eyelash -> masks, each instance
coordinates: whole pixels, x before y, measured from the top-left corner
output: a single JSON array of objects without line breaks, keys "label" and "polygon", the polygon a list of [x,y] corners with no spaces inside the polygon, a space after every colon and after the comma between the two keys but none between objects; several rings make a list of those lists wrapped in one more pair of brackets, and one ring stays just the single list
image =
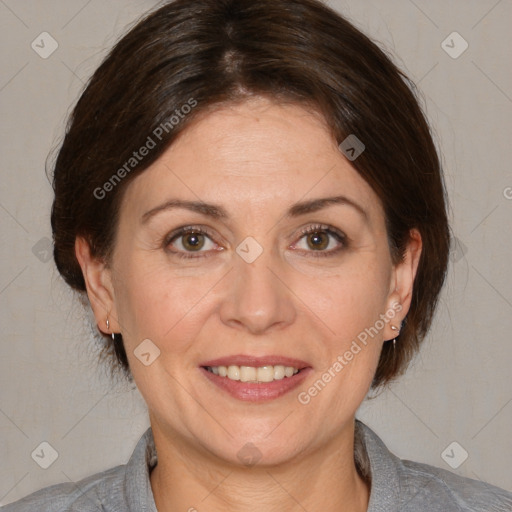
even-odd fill
[{"label": "eyelash", "polygon": [[314,224],[300,230],[301,235],[299,241],[305,236],[315,233],[322,232],[326,233],[334,237],[341,245],[337,248],[326,251],[314,251],[312,250],[303,252],[311,253],[311,256],[316,257],[330,257],[335,255],[346,248],[348,244],[348,241],[346,235],[337,229],[331,226],[322,224]]},{"label": "eyelash", "polygon": [[[175,230],[165,237],[164,244],[165,249],[173,242],[177,239],[184,235],[192,233],[197,234],[208,236],[213,242],[213,234],[206,229],[200,226],[185,226],[187,227],[182,227]],[[175,251],[167,249],[172,255],[184,259],[191,259],[201,257],[207,257],[211,255],[200,253],[196,255],[192,252]]]},{"label": "eyelash", "polygon": [[[302,252],[306,252],[314,257],[328,257],[333,256],[347,247],[347,239],[346,235],[337,229],[331,226],[322,224],[315,224],[302,229],[301,228],[299,240],[296,243],[301,240],[304,236],[315,233],[322,232],[326,233],[334,237],[341,245],[335,249],[327,251],[313,251],[315,250],[306,251],[302,250]],[[175,230],[165,237],[164,242],[165,249],[172,243],[180,237],[191,233],[205,235],[213,241],[213,234],[208,230],[200,226],[186,226]],[[167,249],[171,254],[184,259],[191,259],[201,257],[207,257],[213,254],[198,252],[197,255],[191,252],[174,251]]]}]

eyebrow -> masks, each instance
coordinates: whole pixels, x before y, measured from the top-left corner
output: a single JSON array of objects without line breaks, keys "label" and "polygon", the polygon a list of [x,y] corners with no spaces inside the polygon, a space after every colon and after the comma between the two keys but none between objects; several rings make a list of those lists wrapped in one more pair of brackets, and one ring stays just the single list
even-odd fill
[{"label": "eyebrow", "polygon": [[[143,224],[147,222],[156,215],[162,212],[178,208],[185,209],[216,219],[227,219],[229,216],[226,210],[221,206],[200,201],[195,201],[172,199],[148,211],[142,215],[141,221]],[[331,205],[345,205],[350,206],[356,210],[366,220],[368,220],[368,215],[365,209],[357,203],[350,199],[344,196],[336,196],[332,197],[320,198],[296,203],[290,207],[284,217],[293,218],[298,217],[305,214],[319,211]]]},{"label": "eyebrow", "polygon": [[161,212],[178,208],[185,209],[216,219],[223,219],[228,217],[226,210],[220,206],[215,205],[199,201],[180,200],[174,199],[166,202],[150,210],[143,214],[141,220],[143,224],[149,221],[149,219]]},{"label": "eyebrow", "polygon": [[288,211],[286,215],[288,217],[296,217],[304,214],[318,211],[332,205],[345,205],[350,206],[356,210],[366,220],[368,220],[368,214],[364,208],[356,202],[344,196],[336,196],[332,197],[322,198],[297,203],[293,205]]}]

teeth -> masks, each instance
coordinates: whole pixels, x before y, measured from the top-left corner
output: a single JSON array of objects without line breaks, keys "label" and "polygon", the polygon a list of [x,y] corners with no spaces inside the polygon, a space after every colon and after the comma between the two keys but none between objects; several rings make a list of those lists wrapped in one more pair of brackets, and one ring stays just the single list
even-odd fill
[{"label": "teeth", "polygon": [[257,368],[257,379],[254,379],[260,382],[272,382],[275,378],[275,374],[274,367],[272,366],[264,366],[266,367],[261,367]]},{"label": "teeth", "polygon": [[240,367],[233,365],[232,365],[227,368],[227,377],[231,380],[240,380]]},{"label": "teeth", "polygon": [[257,367],[231,365],[227,367],[225,366],[207,367],[207,370],[216,375],[229,378],[229,379],[244,382],[271,382],[275,380],[281,380],[286,377],[290,377],[299,372],[299,369],[293,367],[280,365]]},{"label": "teeth", "polygon": [[[257,368],[246,366],[241,366],[240,369],[240,379],[242,382],[246,382],[255,381],[258,370]],[[229,377],[229,372],[228,375]]]},{"label": "teeth", "polygon": [[284,371],[286,377],[291,377],[294,373],[294,368],[290,367],[286,367],[285,366]]}]

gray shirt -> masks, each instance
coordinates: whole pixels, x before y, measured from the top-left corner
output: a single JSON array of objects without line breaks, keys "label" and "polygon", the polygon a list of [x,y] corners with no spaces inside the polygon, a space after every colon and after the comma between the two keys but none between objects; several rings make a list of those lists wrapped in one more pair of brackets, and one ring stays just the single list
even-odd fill
[{"label": "gray shirt", "polygon": [[[461,477],[453,473],[427,465],[399,459],[388,450],[378,436],[364,424],[356,421],[356,458],[359,468],[371,481],[371,491],[368,512],[460,512],[464,511],[479,512],[512,512],[512,493],[479,481]],[[14,503],[1,507],[1,512],[157,512],[150,483],[150,471],[158,462],[151,427],[140,439],[128,463],[97,474],[75,483],[58,484],[38,491]]]}]

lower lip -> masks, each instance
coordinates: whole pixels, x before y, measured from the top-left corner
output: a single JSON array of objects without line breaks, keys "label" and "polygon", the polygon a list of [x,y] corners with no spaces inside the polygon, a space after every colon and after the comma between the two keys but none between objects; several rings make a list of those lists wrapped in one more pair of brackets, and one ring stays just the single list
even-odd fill
[{"label": "lower lip", "polygon": [[307,376],[312,370],[312,368],[305,368],[291,377],[286,377],[280,380],[276,380],[266,383],[253,383],[237,381],[216,375],[202,367],[200,369],[210,381],[235,398],[245,401],[255,402],[272,400],[281,397],[296,388],[305,380]]}]

